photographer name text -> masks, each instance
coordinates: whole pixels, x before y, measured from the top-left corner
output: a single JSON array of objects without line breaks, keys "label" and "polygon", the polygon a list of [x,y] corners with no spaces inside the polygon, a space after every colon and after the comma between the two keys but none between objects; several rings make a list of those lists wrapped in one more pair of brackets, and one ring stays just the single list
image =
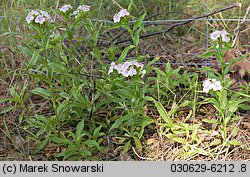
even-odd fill
[{"label": "photographer name text", "polygon": [[48,172],[57,173],[102,173],[104,172],[104,168],[103,164],[87,165],[60,165],[55,163],[48,165],[44,163],[45,164],[37,165],[32,165],[25,163],[18,164],[12,163],[14,164],[3,164],[2,168],[2,172],[5,174],[27,173],[50,173]]}]

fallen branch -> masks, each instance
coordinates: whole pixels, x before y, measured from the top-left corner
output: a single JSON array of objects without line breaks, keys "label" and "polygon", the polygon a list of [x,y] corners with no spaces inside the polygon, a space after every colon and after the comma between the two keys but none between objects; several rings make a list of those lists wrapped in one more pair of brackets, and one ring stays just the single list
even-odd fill
[{"label": "fallen branch", "polygon": [[[220,9],[218,9],[214,11],[204,15],[197,16],[193,18],[187,20],[187,21],[176,23],[172,25],[168,28],[162,31],[149,33],[150,34],[141,35],[140,38],[141,39],[157,35],[162,34],[168,32],[174,28],[179,26],[187,24],[198,19],[205,18],[206,18],[213,15],[218,13],[221,12],[237,7],[241,7],[241,3],[237,3]],[[130,39],[127,39],[116,42],[113,44],[117,45],[121,43],[128,42],[132,41],[131,37]]]},{"label": "fallen branch", "polygon": [[[151,22],[146,22],[152,18],[162,15],[167,15],[176,13],[188,16],[190,19],[192,16],[186,13],[179,11],[172,11],[170,12],[162,13],[158,13],[148,17],[144,19],[145,26],[144,27],[151,25],[158,25],[158,24]],[[120,38],[125,34],[127,34],[128,35],[127,38],[128,36],[129,38],[129,34],[126,33],[128,33],[127,30],[123,29],[123,31],[113,38],[108,44],[108,45],[112,44],[112,43]],[[135,22],[136,21],[131,21],[130,23],[131,27]]]},{"label": "fallen branch", "polygon": [[235,34],[235,38],[233,42],[232,47],[235,46],[236,42],[238,42],[239,41],[240,29],[243,24],[243,22],[244,24],[247,18],[248,13],[249,15],[250,9],[250,3],[249,5],[244,16],[242,22],[241,20],[241,24],[240,22],[237,27],[236,27],[234,31],[235,31],[236,35]]}]

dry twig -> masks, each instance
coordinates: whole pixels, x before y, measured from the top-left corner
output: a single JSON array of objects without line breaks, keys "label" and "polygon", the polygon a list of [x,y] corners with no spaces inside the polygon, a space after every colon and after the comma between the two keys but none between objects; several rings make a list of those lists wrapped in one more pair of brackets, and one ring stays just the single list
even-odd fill
[{"label": "dry twig", "polygon": [[[168,28],[162,31],[154,32],[148,34],[142,35],[140,36],[141,40],[143,38],[145,38],[161,34],[168,32],[174,28],[180,26],[187,24],[198,19],[200,19],[205,18],[218,13],[224,11],[237,7],[239,7],[242,5],[239,3],[235,3],[235,4],[219,9],[216,10],[207,14],[194,17],[186,21],[182,22],[176,23],[172,25]],[[126,42],[130,42],[131,40],[131,38],[123,40],[122,40],[115,43],[115,45],[119,45],[118,44]],[[109,45],[112,43],[107,44]]]}]

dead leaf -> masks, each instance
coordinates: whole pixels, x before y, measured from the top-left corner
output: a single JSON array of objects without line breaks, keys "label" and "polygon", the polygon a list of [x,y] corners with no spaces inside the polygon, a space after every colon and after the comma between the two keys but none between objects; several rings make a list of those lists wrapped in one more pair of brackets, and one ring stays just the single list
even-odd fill
[{"label": "dead leaf", "polygon": [[[250,71],[250,57],[247,58],[243,60],[239,61],[238,61],[232,64],[230,71],[234,73],[238,73],[241,77],[242,78],[244,77],[242,76],[248,75]],[[230,50],[226,52],[225,57],[225,61],[228,62],[234,59],[239,57],[241,55],[239,51],[234,49],[232,50]]]}]

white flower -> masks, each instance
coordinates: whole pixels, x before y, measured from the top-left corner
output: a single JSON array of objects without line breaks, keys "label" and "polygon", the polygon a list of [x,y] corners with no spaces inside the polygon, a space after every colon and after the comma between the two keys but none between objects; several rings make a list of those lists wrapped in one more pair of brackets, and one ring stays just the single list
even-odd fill
[{"label": "white flower", "polygon": [[87,12],[88,11],[90,11],[90,7],[92,6],[84,5],[78,5],[80,6],[76,9]]},{"label": "white flower", "polygon": [[143,68],[145,66],[143,64],[136,61],[133,61],[133,65],[135,65],[137,67]]},{"label": "white flower", "polygon": [[72,9],[72,6],[70,4],[66,4],[59,9],[60,11],[65,13],[67,11],[70,9]]},{"label": "white flower", "polygon": [[29,25],[33,19],[34,20],[35,17],[34,18],[34,14],[36,16],[40,14],[39,13],[38,11],[31,10],[33,11],[29,12],[26,18],[26,21]]},{"label": "white flower", "polygon": [[208,79],[204,81],[203,82],[203,90],[206,94],[207,93],[212,89],[215,91],[221,90],[222,88],[221,82],[216,80],[217,79]]},{"label": "white flower", "polygon": [[128,16],[130,15],[128,11],[125,9],[120,10],[117,14],[116,13],[113,17],[114,23],[117,23],[121,21],[119,20],[123,17]]},{"label": "white flower", "polygon": [[37,15],[35,16],[39,15],[39,11],[32,10],[28,15]]},{"label": "white flower", "polygon": [[142,70],[141,73],[142,73],[142,77],[146,74],[146,70]]},{"label": "white flower", "polygon": [[223,89],[222,88],[222,86],[220,81],[216,81],[216,79],[212,79],[213,87],[214,92],[215,91]]},{"label": "white flower", "polygon": [[79,15],[80,11],[84,11],[85,12],[90,11],[90,7],[92,6],[83,5],[79,5],[77,9],[77,11],[76,9],[73,13],[75,16],[75,18],[78,18],[78,13]]},{"label": "white flower", "polygon": [[137,72],[136,68],[140,68],[140,74],[142,74],[142,77],[146,72],[146,70],[143,70],[144,65],[143,64],[136,61],[126,61],[128,62],[121,63],[117,65],[113,62],[111,63],[108,73],[109,76],[114,70],[114,69],[117,70],[118,74],[121,74],[126,77],[133,76],[137,74]]},{"label": "white flower", "polygon": [[209,89],[212,89],[212,86],[210,80],[209,79],[204,81],[203,82],[202,86],[203,84],[203,90],[206,94],[207,93],[211,90]]},{"label": "white flower", "polygon": [[72,13],[76,16],[74,17],[77,18],[79,13],[79,10],[76,10]]},{"label": "white flower", "polygon": [[113,62],[112,62],[109,69],[108,74],[109,76],[110,74],[110,72],[111,74],[116,67],[116,64]]},{"label": "white flower", "polygon": [[29,15],[26,17],[26,21],[29,25],[34,18],[34,16],[33,15]]},{"label": "white flower", "polygon": [[26,21],[29,25],[34,19],[35,23],[43,24],[45,21],[49,22],[53,21],[50,19],[52,19],[50,15],[45,11],[39,10],[36,11],[32,10],[33,11],[29,12],[26,18]]},{"label": "white flower", "polygon": [[115,14],[113,17],[114,23],[118,23],[120,20],[120,16],[119,18],[118,14]]},{"label": "white flower", "polygon": [[47,12],[45,11],[40,10],[41,15],[46,18],[47,17],[49,16]]},{"label": "white flower", "polygon": [[222,30],[221,33],[222,41],[227,42],[231,41],[230,40],[227,36],[228,34],[229,33],[224,30]]},{"label": "white flower", "polygon": [[43,24],[46,20],[42,15],[38,15],[35,20],[35,23],[38,23]]},{"label": "white flower", "polygon": [[134,67],[131,67],[129,71],[128,72],[129,75],[132,76],[137,74],[136,68],[135,70]]},{"label": "white flower", "polygon": [[134,64],[131,62],[126,62],[122,64],[120,64],[122,68],[122,70],[126,70],[132,65]]},{"label": "white flower", "polygon": [[216,41],[220,36],[220,31],[216,31],[210,34],[210,38],[214,41]]},{"label": "white flower", "polygon": [[217,41],[219,37],[222,37],[222,41],[225,42],[229,42],[230,40],[231,39],[227,37],[228,33],[229,32],[224,31],[226,30],[218,31],[218,30],[210,34],[210,38],[214,41]]}]

